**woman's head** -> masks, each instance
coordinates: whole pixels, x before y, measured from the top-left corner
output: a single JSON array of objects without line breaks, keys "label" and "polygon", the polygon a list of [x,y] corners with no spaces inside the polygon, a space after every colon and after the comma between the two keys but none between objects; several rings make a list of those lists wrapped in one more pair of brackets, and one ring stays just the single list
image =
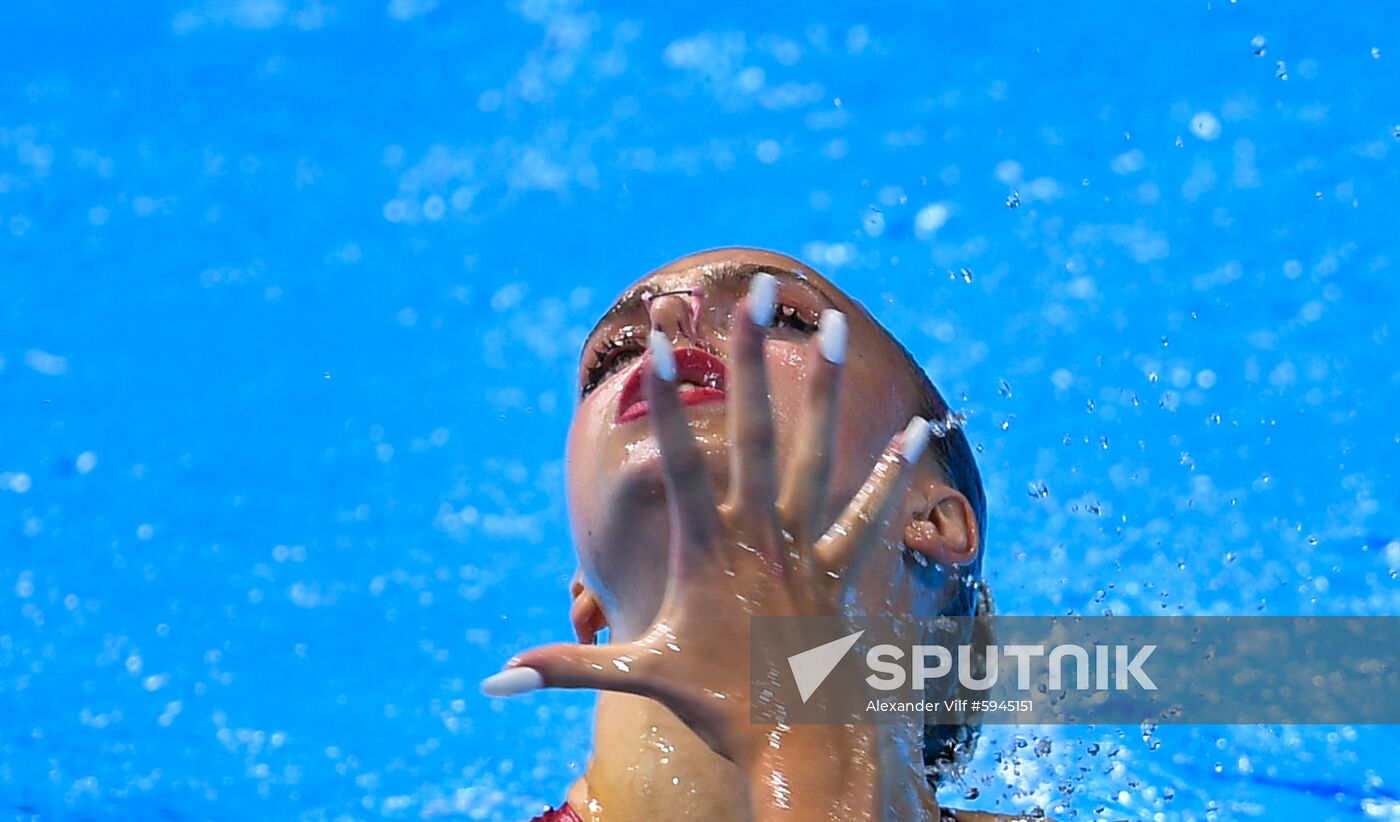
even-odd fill
[{"label": "woman's head", "polygon": [[[637,377],[651,329],[665,330],[677,351],[690,421],[721,499],[727,485],[729,438],[723,399],[729,330],[751,277],[762,270],[778,278],[778,310],[764,344],[779,459],[790,456],[805,398],[811,338],[823,310],[836,308],[846,316],[848,334],[830,489],[825,512],[831,522],[863,483],[888,439],[913,415],[946,422],[949,408],[915,360],[862,306],[815,271],[788,256],[754,249],[728,248],[687,256],[642,277],[618,298],[586,339],[578,370],[579,401],[568,438],[568,503],[580,562],[571,617],[582,642],[606,625],[620,639],[632,638],[651,624],[663,600],[667,580],[669,521],[657,447],[647,423]],[[980,576],[986,505],[975,461],[963,432],[954,425],[933,439],[918,466],[900,515],[892,519],[885,544],[861,571],[853,605],[866,613],[983,615],[991,606]],[[923,760],[935,785],[944,770],[963,764],[975,738],[976,716],[967,716],[964,725],[926,725],[922,730]],[[980,626],[973,645],[989,645],[990,638]]]},{"label": "woman's head", "polygon": [[[947,417],[947,406],[909,353],[860,305],[812,269],[791,258],[771,252],[737,248],[700,253],[673,262],[641,278],[621,295],[587,339],[578,369],[579,399],[568,444],[568,494],[581,571],[574,621],[595,627],[606,622],[619,637],[631,637],[648,625],[660,605],[667,576],[668,515],[655,440],[651,436],[636,379],[649,331],[664,329],[683,358],[681,378],[697,385],[686,392],[691,426],[704,451],[720,497],[727,482],[729,436],[723,399],[729,328],[752,275],[763,270],[778,278],[778,311],[767,337],[766,356],[779,458],[788,456],[805,400],[810,343],[822,310],[835,308],[846,315],[849,332],[827,513],[832,520],[860,486],[888,439],[914,413],[939,421]],[[975,598],[968,584],[978,576],[984,515],[980,480],[965,438],[956,428],[935,439],[919,466],[901,516],[891,526],[888,541],[906,550],[880,551],[861,575],[855,603],[860,610],[914,614],[971,613]]]}]

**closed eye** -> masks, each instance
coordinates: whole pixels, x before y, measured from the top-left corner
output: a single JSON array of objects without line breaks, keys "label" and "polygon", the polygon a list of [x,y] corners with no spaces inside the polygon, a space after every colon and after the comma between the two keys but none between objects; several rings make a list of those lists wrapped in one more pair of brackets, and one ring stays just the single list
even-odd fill
[{"label": "closed eye", "polygon": [[628,362],[642,354],[644,349],[635,332],[630,329],[620,338],[608,339],[593,347],[590,354],[591,362],[585,371],[581,395],[586,396],[608,377]]}]

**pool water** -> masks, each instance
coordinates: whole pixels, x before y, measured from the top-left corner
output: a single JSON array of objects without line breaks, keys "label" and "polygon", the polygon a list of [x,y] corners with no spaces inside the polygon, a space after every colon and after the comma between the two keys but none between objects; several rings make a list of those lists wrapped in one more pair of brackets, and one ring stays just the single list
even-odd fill
[{"label": "pool water", "polygon": [[[475,683],[518,649],[568,637],[567,584],[574,565],[564,508],[562,456],[581,336],[622,287],[649,268],[703,247],[749,243],[801,255],[866,304],[916,355],[967,419],[990,495],[987,571],[1005,614],[1395,614],[1400,611],[1398,268],[1395,192],[1400,189],[1400,7],[1208,0],[1124,4],[918,3],[694,6],[664,10],[586,2],[234,0],[96,4],[6,3],[0,77],[0,810],[37,819],[522,819],[557,801],[584,765],[592,732],[586,693],[484,700]],[[946,787],[948,802],[1007,812],[1042,807],[1060,819],[1400,819],[1400,733],[1388,727],[1132,727],[989,728],[966,782]]]}]

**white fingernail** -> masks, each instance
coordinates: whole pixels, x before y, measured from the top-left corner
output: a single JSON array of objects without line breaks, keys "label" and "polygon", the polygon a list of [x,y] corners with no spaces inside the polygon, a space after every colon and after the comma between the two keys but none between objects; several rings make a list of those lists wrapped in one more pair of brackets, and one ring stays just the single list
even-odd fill
[{"label": "white fingernail", "polygon": [[926,419],[916,416],[911,419],[903,433],[901,445],[902,456],[905,461],[912,464],[917,461],[924,451],[928,443],[929,437],[929,427]]},{"label": "white fingernail", "polygon": [[848,328],[844,314],[836,309],[826,309],[821,312],[819,319],[819,350],[824,359],[832,363],[837,364],[844,362],[847,344]]},{"label": "white fingernail", "polygon": [[759,272],[751,278],[748,296],[748,303],[751,321],[756,325],[766,327],[772,322],[775,306],[777,287],[777,281],[774,276],[765,272]]},{"label": "white fingernail", "polygon": [[654,372],[663,380],[667,382],[674,382],[677,371],[677,366],[674,351],[666,334],[658,329],[652,329],[648,343],[652,355]]},{"label": "white fingernail", "polygon": [[482,680],[480,684],[481,691],[485,696],[500,697],[512,696],[537,690],[544,686],[542,675],[536,670],[525,667],[515,667],[497,673]]}]

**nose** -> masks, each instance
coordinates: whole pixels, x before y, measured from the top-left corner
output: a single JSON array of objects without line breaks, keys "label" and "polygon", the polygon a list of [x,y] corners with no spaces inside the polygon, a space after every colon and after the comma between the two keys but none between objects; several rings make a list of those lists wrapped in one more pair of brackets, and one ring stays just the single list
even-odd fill
[{"label": "nose", "polygon": [[673,341],[682,336],[698,342],[702,300],[702,295],[696,290],[682,290],[655,295],[648,302],[651,325],[654,329],[663,331]]}]

